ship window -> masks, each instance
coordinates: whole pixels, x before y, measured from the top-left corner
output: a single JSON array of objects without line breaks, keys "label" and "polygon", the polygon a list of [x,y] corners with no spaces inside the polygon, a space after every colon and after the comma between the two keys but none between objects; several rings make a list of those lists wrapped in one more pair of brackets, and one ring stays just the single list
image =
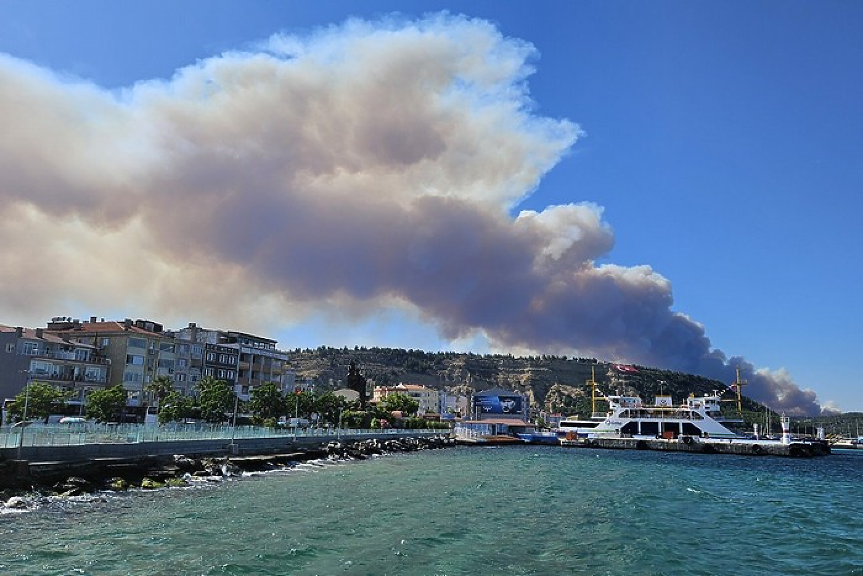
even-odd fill
[{"label": "ship window", "polygon": [[682,433],[686,435],[700,435],[701,431],[698,427],[688,422],[683,422],[683,429]]},{"label": "ship window", "polygon": [[621,433],[626,434],[638,434],[638,426],[636,422],[629,422],[622,428]]},{"label": "ship window", "polygon": [[641,427],[641,433],[647,435],[658,435],[659,431],[658,422],[642,422]]}]

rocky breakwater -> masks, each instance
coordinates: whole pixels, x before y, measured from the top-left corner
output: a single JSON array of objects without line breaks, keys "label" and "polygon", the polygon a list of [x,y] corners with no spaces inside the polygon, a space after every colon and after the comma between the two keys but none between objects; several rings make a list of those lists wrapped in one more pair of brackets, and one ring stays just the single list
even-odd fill
[{"label": "rocky breakwater", "polygon": [[27,509],[36,507],[47,498],[77,497],[102,492],[189,486],[198,483],[210,483],[244,475],[290,469],[304,462],[323,464],[327,462],[348,459],[360,460],[377,455],[450,447],[456,444],[445,435],[434,437],[360,440],[330,443],[317,449],[281,454],[195,458],[182,455],[128,459],[91,460],[82,462],[31,463],[24,461],[8,461],[0,463],[0,510]]},{"label": "rocky breakwater", "polygon": [[407,452],[419,450],[436,449],[455,446],[455,441],[450,437],[442,435],[440,436],[416,438],[403,438],[380,440],[376,438],[358,441],[340,442],[330,442],[326,447],[326,452],[330,458],[341,458],[364,459],[370,456],[379,455],[386,453]]}]

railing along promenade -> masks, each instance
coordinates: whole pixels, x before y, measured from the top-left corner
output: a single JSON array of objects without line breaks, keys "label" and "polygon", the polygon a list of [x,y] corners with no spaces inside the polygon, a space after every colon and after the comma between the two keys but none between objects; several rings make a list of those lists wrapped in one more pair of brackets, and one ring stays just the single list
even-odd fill
[{"label": "railing along promenade", "polygon": [[52,447],[97,444],[129,444],[161,442],[220,440],[267,439],[305,439],[325,441],[342,437],[371,436],[391,437],[396,436],[439,434],[449,434],[447,429],[365,429],[322,427],[294,428],[268,428],[253,426],[237,426],[190,424],[149,425],[137,424],[88,424],[29,426],[25,428],[11,427],[0,428],[0,449],[36,447]]}]

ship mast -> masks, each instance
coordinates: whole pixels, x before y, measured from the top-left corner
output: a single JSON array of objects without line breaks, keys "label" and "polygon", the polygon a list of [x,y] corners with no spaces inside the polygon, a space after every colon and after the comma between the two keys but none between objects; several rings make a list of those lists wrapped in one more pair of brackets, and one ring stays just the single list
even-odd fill
[{"label": "ship mast", "polygon": [[591,417],[596,413],[596,391],[595,370],[595,365],[592,365],[591,378],[585,382],[590,385],[592,390],[592,410]]},{"label": "ship mast", "polygon": [[740,368],[738,365],[736,368],[736,381],[732,384],[735,386],[737,397],[737,403],[738,413],[742,415],[742,387],[747,384],[747,380],[741,380],[740,375]]}]

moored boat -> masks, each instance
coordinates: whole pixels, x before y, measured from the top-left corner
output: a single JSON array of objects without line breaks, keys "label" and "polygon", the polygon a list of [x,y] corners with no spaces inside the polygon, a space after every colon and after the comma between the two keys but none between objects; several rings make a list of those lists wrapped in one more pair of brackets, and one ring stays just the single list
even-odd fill
[{"label": "moored boat", "polygon": [[798,456],[810,456],[829,453],[830,449],[824,439],[793,439],[789,431],[789,418],[781,417],[783,433],[779,440],[760,437],[756,434],[744,436],[728,428],[721,422],[720,393],[715,391],[702,397],[691,396],[681,404],[674,404],[670,396],[657,396],[653,404],[645,404],[640,397],[615,395],[601,397],[608,403],[609,410],[600,422],[581,421],[582,426],[571,426],[559,440],[562,446],[586,446],[693,451],[710,452],[723,452],[758,455],[763,454]]}]

